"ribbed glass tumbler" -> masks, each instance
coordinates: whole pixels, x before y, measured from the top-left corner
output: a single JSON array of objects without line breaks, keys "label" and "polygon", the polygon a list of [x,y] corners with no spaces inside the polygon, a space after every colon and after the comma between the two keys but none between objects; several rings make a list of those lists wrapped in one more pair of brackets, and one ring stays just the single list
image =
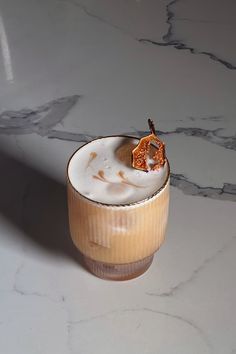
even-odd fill
[{"label": "ribbed glass tumbler", "polygon": [[134,278],[142,274],[148,269],[152,262],[154,254],[160,247],[164,241],[168,217],[169,201],[169,192],[170,174],[168,160],[168,173],[164,184],[151,196],[141,201],[129,204],[115,205],[101,203],[89,199],[80,194],[72,185],[67,175],[68,204],[70,231],[72,239],[75,245],[84,256],[85,263],[90,272],[103,279],[118,280],[126,280]]}]

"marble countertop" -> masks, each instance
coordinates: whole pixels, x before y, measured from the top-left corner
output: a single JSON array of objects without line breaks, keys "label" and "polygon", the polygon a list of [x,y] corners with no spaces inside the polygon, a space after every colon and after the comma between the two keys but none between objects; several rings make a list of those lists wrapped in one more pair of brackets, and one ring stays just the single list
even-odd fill
[{"label": "marble countertop", "polygon": [[[0,0],[0,159],[1,163],[0,192],[0,354],[91,354],[95,353],[160,354],[236,354],[236,348],[236,158],[236,99],[235,2],[214,0],[161,0],[111,1],[99,0]],[[79,256],[70,239],[68,229],[65,182],[65,168],[69,157],[77,147],[97,136],[109,134],[126,133],[142,136],[147,128],[146,119],[149,115],[155,120],[160,137],[165,141],[172,171],[170,216],[166,242],[157,254],[149,271],[140,278],[127,282],[111,282],[98,279],[81,267]]]}]

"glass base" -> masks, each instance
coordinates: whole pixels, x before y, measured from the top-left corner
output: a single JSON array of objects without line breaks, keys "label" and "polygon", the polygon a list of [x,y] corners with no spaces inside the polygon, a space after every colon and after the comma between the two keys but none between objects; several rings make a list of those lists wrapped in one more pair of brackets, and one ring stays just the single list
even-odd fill
[{"label": "glass base", "polygon": [[119,281],[132,279],[137,277],[143,274],[150,266],[153,260],[154,255],[149,256],[143,259],[132,263],[122,264],[115,264],[105,263],[98,261],[93,260],[85,256],[84,257],[85,264],[89,271],[98,277],[103,279],[112,280],[117,280]]}]

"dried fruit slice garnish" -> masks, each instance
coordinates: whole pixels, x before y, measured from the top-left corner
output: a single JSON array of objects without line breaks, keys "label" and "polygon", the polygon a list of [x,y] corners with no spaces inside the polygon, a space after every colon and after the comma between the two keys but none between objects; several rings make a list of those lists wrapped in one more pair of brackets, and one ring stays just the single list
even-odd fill
[{"label": "dried fruit slice garnish", "polygon": [[[164,165],[166,161],[165,150],[165,144],[157,137],[153,121],[150,119],[148,119],[149,129],[150,127],[151,134],[145,137],[141,138],[138,145],[133,149],[132,154],[132,166],[139,170],[148,171],[153,170],[157,170]],[[154,142],[156,146],[154,154],[150,157],[150,145]],[[149,158],[152,162],[150,164],[148,161]]]}]

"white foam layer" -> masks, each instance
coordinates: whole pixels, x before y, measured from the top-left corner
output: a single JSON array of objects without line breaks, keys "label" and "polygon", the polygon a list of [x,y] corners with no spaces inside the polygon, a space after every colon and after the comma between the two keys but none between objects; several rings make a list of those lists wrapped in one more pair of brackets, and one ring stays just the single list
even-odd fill
[{"label": "white foam layer", "polygon": [[70,161],[68,169],[68,176],[72,185],[79,193],[92,200],[103,203],[110,204],[126,204],[140,201],[150,196],[154,193],[162,186],[166,179],[168,171],[167,162],[164,167],[156,171],[145,172],[134,169],[131,165],[131,151],[138,143],[140,139],[125,137],[121,137],[106,137],[95,140],[81,147],[73,156]]}]

